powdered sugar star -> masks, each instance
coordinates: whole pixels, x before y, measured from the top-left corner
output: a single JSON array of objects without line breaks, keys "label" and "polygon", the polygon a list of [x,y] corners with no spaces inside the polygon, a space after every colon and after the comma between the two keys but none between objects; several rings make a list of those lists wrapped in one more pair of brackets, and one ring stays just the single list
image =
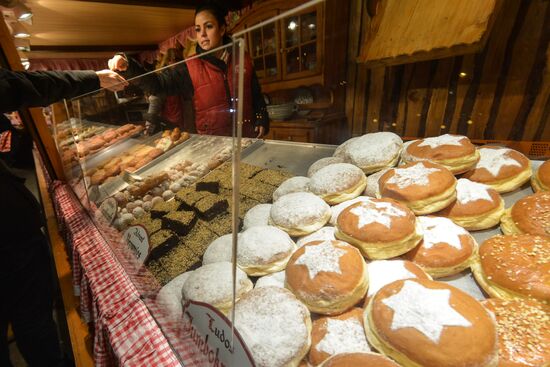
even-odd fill
[{"label": "powdered sugar star", "polygon": [[341,270],[339,262],[341,256],[343,256],[346,252],[345,250],[335,247],[329,240],[316,245],[306,246],[303,254],[298,259],[295,264],[300,265],[304,265],[307,267],[310,279],[314,279],[320,271],[331,272],[341,274]]},{"label": "powdered sugar star", "polygon": [[395,184],[401,189],[402,189],[414,184],[415,185],[425,186],[429,184],[429,175],[435,172],[441,171],[437,168],[429,168],[425,166],[422,162],[420,162],[406,168],[394,168],[394,175],[385,183],[391,184]]},{"label": "powdered sugar star", "polygon": [[417,147],[428,146],[434,148],[445,145],[450,145],[461,146],[461,141],[466,137],[462,136],[458,136],[447,134],[435,137],[425,138]]}]

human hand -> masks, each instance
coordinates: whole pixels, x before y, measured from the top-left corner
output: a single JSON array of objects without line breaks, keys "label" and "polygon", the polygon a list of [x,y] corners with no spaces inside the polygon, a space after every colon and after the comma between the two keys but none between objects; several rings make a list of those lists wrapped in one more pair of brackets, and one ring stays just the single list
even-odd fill
[{"label": "human hand", "polygon": [[145,135],[153,135],[154,131],[155,133],[156,128],[155,124],[149,121],[145,121]]},{"label": "human hand", "polygon": [[115,72],[110,70],[102,70],[95,72],[99,79],[101,88],[105,88],[112,91],[120,91],[124,89],[129,83],[121,76]]},{"label": "human hand", "polygon": [[126,58],[124,56],[120,55],[115,55],[112,59],[108,60],[108,66],[110,70],[115,71],[126,71],[128,67],[128,62]]},{"label": "human hand", "polygon": [[265,134],[265,127],[263,126],[256,126],[254,130],[254,131],[258,133],[257,137],[255,138],[262,138]]}]

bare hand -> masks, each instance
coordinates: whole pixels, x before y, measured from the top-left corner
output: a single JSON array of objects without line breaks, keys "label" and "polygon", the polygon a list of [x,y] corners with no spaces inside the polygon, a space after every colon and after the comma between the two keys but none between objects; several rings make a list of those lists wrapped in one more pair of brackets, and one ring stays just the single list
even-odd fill
[{"label": "bare hand", "polygon": [[128,67],[128,62],[126,58],[124,56],[120,55],[115,55],[112,59],[108,60],[108,66],[110,70],[115,71],[126,71]]},{"label": "bare hand", "polygon": [[127,85],[128,87],[128,82],[121,76],[115,72],[108,70],[103,70],[101,71],[97,71],[96,74],[99,79],[101,88],[105,88],[112,91],[119,91],[123,90]]},{"label": "bare hand", "polygon": [[254,130],[258,133],[257,138],[262,138],[265,134],[265,127],[263,126],[256,126]]}]

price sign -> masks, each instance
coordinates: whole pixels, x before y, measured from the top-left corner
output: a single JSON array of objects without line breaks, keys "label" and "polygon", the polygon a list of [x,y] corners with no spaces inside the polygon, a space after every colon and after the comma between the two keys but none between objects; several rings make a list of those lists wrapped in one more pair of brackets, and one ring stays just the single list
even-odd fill
[{"label": "price sign", "polygon": [[149,240],[148,235],[144,227],[140,225],[136,225],[128,228],[124,233],[124,239],[127,245],[130,250],[136,257],[138,261],[142,264],[144,263],[149,253]]},{"label": "price sign", "polygon": [[98,201],[101,195],[98,185],[92,185],[88,187],[88,196],[89,200],[95,203]]},{"label": "price sign", "polygon": [[186,336],[190,337],[200,353],[201,365],[208,366],[227,366],[254,367],[255,364],[251,355],[241,337],[235,328],[235,333],[232,343],[231,336],[231,323],[221,312],[210,305],[205,303],[193,301],[187,301],[183,306],[184,332]]},{"label": "price sign", "polygon": [[101,204],[99,208],[100,211],[103,215],[109,224],[112,224],[117,215],[118,205],[117,201],[113,198],[112,197],[105,199]]}]

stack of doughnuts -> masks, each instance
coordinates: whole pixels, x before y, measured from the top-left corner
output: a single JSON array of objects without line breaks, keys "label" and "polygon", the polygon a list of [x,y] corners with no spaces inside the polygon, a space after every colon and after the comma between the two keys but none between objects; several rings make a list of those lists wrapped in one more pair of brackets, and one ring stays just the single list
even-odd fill
[{"label": "stack of doughnuts", "polygon": [[421,279],[397,280],[381,288],[370,301],[364,313],[364,324],[368,340],[376,349],[404,366],[436,366],[440,367],[463,366],[496,367],[498,363],[498,347],[495,321],[477,300],[458,289],[444,283]]},{"label": "stack of doughnuts", "polygon": [[310,180],[308,177],[298,176],[290,178],[283,182],[273,193],[273,202],[277,201],[281,197],[288,194],[292,193],[301,192],[309,192],[309,186]]},{"label": "stack of doughnuts", "polygon": [[441,165],[447,168],[454,174],[459,174],[467,171],[473,168],[479,160],[480,156],[475,147],[466,136],[446,134],[440,136],[421,139],[414,141],[406,146],[403,150],[401,158],[403,163],[428,160]]},{"label": "stack of doughnuts", "polygon": [[480,156],[480,160],[472,170],[466,172],[463,177],[473,181],[485,184],[491,187],[500,193],[510,192],[520,187],[530,179],[531,175],[531,164],[529,159],[521,153],[512,149],[493,146],[483,146],[478,149]]},{"label": "stack of doughnuts", "polygon": [[337,163],[323,167],[311,176],[311,180],[309,184],[309,190],[323,199],[330,205],[335,205],[354,198],[358,196],[364,191],[366,184],[366,177],[362,170],[352,164],[346,163]]},{"label": "stack of doughnuts", "polygon": [[354,247],[344,242],[338,241],[317,241],[306,244],[297,250],[291,257],[286,268],[285,287],[290,290],[313,312],[328,315],[340,314],[358,303],[366,293],[368,285],[368,278],[365,262],[360,252]]},{"label": "stack of doughnuts", "polygon": [[550,161],[545,161],[537,170],[531,177],[531,186],[535,192],[544,191],[550,191]]},{"label": "stack of doughnuts", "polygon": [[469,267],[477,254],[477,244],[474,238],[464,229],[454,223],[450,219],[442,217],[425,216],[418,218],[423,230],[423,239],[418,246],[405,255],[405,257],[420,266],[429,274],[434,278],[439,278],[457,274]]},{"label": "stack of doughnuts", "polygon": [[416,246],[422,240],[422,230],[413,212],[405,206],[391,199],[372,199],[354,204],[343,210],[338,217],[335,235],[338,239],[345,241],[359,248],[363,255],[371,259],[388,259],[406,253]]},{"label": "stack of doughnuts", "polygon": [[331,217],[331,213],[329,205],[319,197],[311,193],[303,192],[298,192],[285,195],[278,199],[271,207],[269,223],[281,229],[292,236],[302,236],[307,235],[316,231],[325,225]]},{"label": "stack of doughnuts", "polygon": [[456,198],[456,179],[452,173],[446,168],[438,164],[427,161],[410,163],[396,168],[389,169],[379,180],[380,196],[394,199],[408,206],[415,214],[420,215],[429,214],[443,209],[451,204]]},{"label": "stack of doughnuts", "polygon": [[471,265],[476,280],[487,293],[494,297],[507,300],[531,298],[550,305],[550,237],[546,236],[526,235],[517,235],[503,236],[499,235],[490,238],[482,243],[479,248],[479,259]]},{"label": "stack of doughnuts", "polygon": [[322,367],[352,367],[361,366],[384,367],[399,367],[399,365],[394,362],[390,359],[382,355],[373,353],[343,353],[331,357],[325,361],[322,365]]},{"label": "stack of doughnuts", "polygon": [[504,201],[498,192],[486,185],[471,181],[461,177],[457,182],[456,190],[457,192],[457,200],[436,215],[449,218],[458,225],[468,230],[481,230],[493,227],[500,223],[500,219],[504,213]]},{"label": "stack of doughnuts", "polygon": [[537,192],[539,193],[524,197],[519,200],[510,208],[505,211],[501,219],[501,228],[504,234],[523,234],[550,235],[550,192]]}]

